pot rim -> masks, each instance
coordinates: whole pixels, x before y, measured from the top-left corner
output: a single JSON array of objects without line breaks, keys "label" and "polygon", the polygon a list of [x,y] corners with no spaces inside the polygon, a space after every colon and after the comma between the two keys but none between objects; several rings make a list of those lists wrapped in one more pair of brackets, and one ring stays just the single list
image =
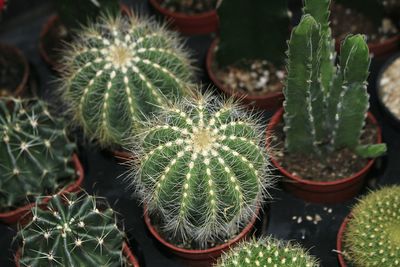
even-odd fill
[{"label": "pot rim", "polygon": [[[277,160],[270,154],[270,159],[274,166],[282,173],[286,176],[295,181],[299,183],[310,185],[325,186],[332,186],[346,183],[352,181],[356,179],[366,172],[371,168],[375,161],[375,159],[369,159],[366,165],[360,170],[354,174],[348,177],[343,178],[333,181],[326,182],[320,181],[313,181],[304,179],[298,176],[293,175],[279,164]],[[284,113],[284,109],[282,106],[272,117],[267,127],[266,132],[266,148],[270,147],[270,138],[276,126],[282,119]],[[377,128],[377,143],[382,143],[382,135],[381,130],[376,119],[372,113],[368,110],[367,117]]]},{"label": "pot rim", "polygon": [[181,19],[206,19],[212,16],[217,16],[217,14],[216,9],[196,14],[191,14],[191,15],[180,12],[173,12],[167,9],[163,8],[157,0],[149,0],[150,4],[160,13],[164,14],[167,16],[173,17]]},{"label": "pot rim", "polygon": [[344,219],[339,229],[337,236],[336,244],[338,259],[341,266],[342,267],[347,267],[346,261],[345,260],[341,252],[342,252],[343,248],[343,236],[345,231],[347,227],[347,225],[351,218],[351,213],[344,218]]}]

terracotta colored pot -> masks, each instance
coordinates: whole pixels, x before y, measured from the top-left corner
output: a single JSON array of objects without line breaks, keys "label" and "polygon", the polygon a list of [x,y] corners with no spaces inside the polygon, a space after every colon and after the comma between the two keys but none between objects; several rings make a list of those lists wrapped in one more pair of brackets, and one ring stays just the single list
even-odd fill
[{"label": "terracotta colored pot", "polygon": [[[57,15],[53,15],[49,17],[49,18],[43,26],[40,34],[39,45],[39,51],[44,61],[54,70],[58,72],[62,67],[60,63],[51,58],[51,57],[48,50],[55,47],[48,47],[45,45],[45,41],[50,35],[50,33],[54,31],[59,27],[63,24],[62,23],[59,16]],[[126,15],[128,16],[132,14],[131,10],[127,5],[120,3],[121,14]],[[59,40],[53,40],[56,41],[61,41]]]},{"label": "terracotta colored pot", "polygon": [[[281,106],[284,99],[284,96],[281,90],[280,91],[262,95],[252,95],[243,93],[239,91],[234,91],[234,90],[223,85],[217,77],[213,70],[213,66],[215,60],[214,57],[218,42],[218,40],[214,40],[209,49],[207,53],[206,60],[206,69],[210,79],[215,85],[227,95],[239,99],[244,103],[250,106],[265,110],[275,110]],[[283,90],[283,83],[282,88]]]},{"label": "terracotta colored pot", "polygon": [[338,254],[338,260],[341,267],[347,267],[347,265],[342,253],[341,253],[343,250],[343,239],[344,233],[346,229],[348,223],[350,219],[350,216],[347,216],[342,223],[337,235],[337,243],[336,243]]},{"label": "terracotta colored pot", "polygon": [[[127,258],[129,263],[134,267],[138,267],[140,266],[138,261],[130,249],[127,243],[125,241],[123,244],[123,253],[126,258]],[[14,258],[14,259],[16,266],[16,267],[20,267],[19,261],[20,259],[20,250],[18,250]]]},{"label": "terracotta colored pot", "polygon": [[[255,215],[244,229],[234,238],[223,244],[209,249],[199,250],[194,250],[181,248],[174,245],[163,239],[157,231],[152,224],[146,208],[144,208],[144,219],[147,226],[151,234],[164,246],[172,253],[178,257],[186,266],[195,267],[209,267],[213,264],[222,253],[226,251],[240,241],[247,238],[255,223],[257,218],[257,215]],[[256,213],[258,214],[258,209]]]},{"label": "terracotta colored pot", "polygon": [[[8,212],[0,213],[0,221],[7,224],[11,225],[15,224],[19,222],[22,223],[30,219],[30,212],[32,208],[37,204],[31,203],[24,206]],[[84,177],[84,171],[81,163],[77,155],[73,153],[72,160],[77,176],[77,180],[60,191],[59,193],[77,192],[80,191],[81,185],[83,181]],[[50,196],[43,199],[42,203],[45,204],[51,200],[51,196]],[[23,222],[20,222],[21,218]]]},{"label": "terracotta colored pot", "polygon": [[172,12],[167,9],[163,8],[160,4],[160,0],[149,0],[150,3],[157,12],[162,14],[170,23],[171,25],[179,31],[185,34],[191,35],[198,34],[206,34],[218,31],[219,21],[218,16],[216,10],[206,12],[199,14],[188,15],[183,13]]},{"label": "terracotta colored pot", "polygon": [[111,154],[121,163],[128,163],[136,158],[134,154],[124,150],[111,150]]},{"label": "terracotta colored pot", "polygon": [[[271,163],[287,178],[287,181],[283,181],[283,187],[294,195],[307,201],[319,203],[339,203],[352,198],[359,192],[363,185],[366,176],[368,172],[372,167],[375,161],[374,159],[370,159],[366,165],[358,172],[350,177],[328,182],[321,182],[302,179],[301,177],[292,175],[289,171],[283,168],[276,159],[271,156]],[[282,120],[284,109],[280,108],[274,115],[269,122],[266,133],[266,144],[269,148],[272,134],[276,127]],[[381,131],[375,118],[372,113],[368,112],[368,120],[377,127],[377,143],[382,143],[382,138]]]},{"label": "terracotta colored pot", "polygon": [[19,97],[23,97],[28,95],[27,86],[30,70],[30,68],[28,62],[26,58],[20,50],[14,46],[9,45],[5,44],[0,44],[0,53],[4,53],[8,55],[12,55],[13,56],[13,60],[19,62],[23,67],[23,74],[21,78],[20,76],[20,80],[17,87],[13,89],[10,93],[13,96]]}]

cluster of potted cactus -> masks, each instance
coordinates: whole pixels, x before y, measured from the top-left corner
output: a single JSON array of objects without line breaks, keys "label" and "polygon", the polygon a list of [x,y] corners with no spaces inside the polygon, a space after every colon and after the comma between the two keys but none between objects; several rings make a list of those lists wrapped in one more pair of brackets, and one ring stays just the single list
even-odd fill
[{"label": "cluster of potted cactus", "polygon": [[[387,152],[377,120],[369,111],[368,79],[372,53],[379,54],[363,34],[353,33],[338,41],[334,19],[331,26],[331,11],[344,4],[356,9],[362,6],[361,2],[336,1],[332,8],[330,0],[305,0],[300,22],[291,28],[292,15],[286,0],[274,1],[257,0],[251,5],[240,0],[208,1],[149,0],[155,8],[173,19],[172,24],[184,33],[200,34],[219,31],[207,54],[206,65],[210,79],[229,97],[217,95],[196,85],[194,63],[178,33],[168,30],[167,25],[128,10],[117,1],[85,0],[80,6],[71,1],[56,0],[58,16],[51,17],[42,34],[40,46],[43,59],[59,70],[58,97],[65,105],[65,111],[53,113],[50,105],[37,98],[23,98],[22,89],[11,87],[0,94],[0,220],[11,225],[18,224],[16,266],[140,266],[130,249],[117,214],[103,198],[89,195],[81,189],[84,173],[71,129],[76,129],[101,149],[107,149],[128,164],[125,181],[142,204],[144,221],[151,235],[187,266],[288,266],[317,267],[320,262],[297,243],[266,237],[251,237],[257,220],[268,220],[270,214],[263,210],[273,188],[281,185],[286,191],[308,202],[335,203],[353,199],[363,187],[367,173],[376,159]],[[373,192],[362,198],[345,220],[338,234],[337,249],[340,266],[400,266],[400,198],[398,185]],[[358,9],[367,16],[374,6],[379,14],[387,5],[370,0],[367,8]],[[276,112],[266,127],[260,109]],[[9,72],[0,69],[0,85]],[[185,14],[172,15],[171,11],[193,15],[195,20],[188,20]],[[62,53],[52,52],[63,44]],[[6,3],[0,0],[0,13]],[[393,33],[393,37],[396,43],[400,35]],[[0,68],[3,59],[0,45]],[[278,176],[273,175],[271,169],[276,169]]]}]

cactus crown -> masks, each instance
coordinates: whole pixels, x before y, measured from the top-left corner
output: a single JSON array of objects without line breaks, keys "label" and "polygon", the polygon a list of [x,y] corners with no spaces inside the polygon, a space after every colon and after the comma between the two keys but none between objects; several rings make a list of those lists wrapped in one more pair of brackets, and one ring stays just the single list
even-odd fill
[{"label": "cactus crown", "polygon": [[176,36],[151,21],[133,16],[128,18],[124,17],[103,16],[95,23],[89,26],[79,34],[77,40],[66,52],[64,63],[65,67],[63,78],[64,84],[62,88],[65,102],[70,103],[71,111],[77,123],[82,126],[86,134],[90,137],[97,140],[102,146],[121,146],[125,138],[130,136],[133,126],[147,115],[156,110],[158,106],[167,103],[172,99],[185,95],[188,91],[188,81],[192,74],[188,58]]},{"label": "cactus crown", "polygon": [[148,128],[141,137],[140,143],[139,170],[134,180],[149,211],[161,219],[163,232],[178,242],[188,243],[195,242],[196,246],[205,247],[207,243],[230,238],[238,233],[241,226],[247,223],[255,214],[270,180],[266,173],[267,162],[261,142],[262,136],[256,120],[252,118],[231,101],[224,103],[208,94],[192,99],[186,99],[180,103],[164,108],[154,121],[149,124]]},{"label": "cactus crown", "polygon": [[400,266],[400,186],[387,187],[371,193],[366,196],[352,209],[351,216],[344,234],[344,254],[349,261],[357,267],[384,266]]},{"label": "cactus crown", "polygon": [[258,0],[253,0],[250,6],[246,1],[238,0],[228,0],[221,3],[217,10],[220,21],[220,38],[216,58],[219,65],[224,66],[235,63],[242,59],[257,59],[266,60],[280,67],[284,63],[286,44],[290,24],[288,12],[288,5],[287,0],[272,1]]},{"label": "cactus crown", "polygon": [[19,236],[22,240],[23,246],[21,252],[20,265],[33,267],[50,266],[101,266],[116,267],[125,266],[123,263],[122,249],[124,237],[124,233],[118,229],[116,222],[115,213],[108,205],[105,200],[85,194],[78,196],[74,194],[68,195],[55,195],[50,201],[46,210],[42,210],[37,204],[32,211],[34,216],[31,222],[19,231]]},{"label": "cactus crown", "polygon": [[54,194],[56,190],[65,185],[75,173],[70,164],[72,153],[75,148],[75,144],[69,142],[63,127],[63,121],[55,119],[51,116],[45,103],[39,100],[23,100],[11,98],[5,98],[0,100],[0,193],[0,207],[7,209],[15,208],[26,202],[27,198],[35,197],[39,195],[50,194]]},{"label": "cactus crown", "polygon": [[352,149],[362,157],[376,157],[386,152],[386,145],[382,144],[361,146],[359,140],[365,123],[365,119],[369,105],[368,100],[369,96],[366,90],[368,71],[370,61],[368,47],[362,35],[350,35],[342,42],[340,57],[340,64],[336,67],[334,66],[335,56],[329,23],[329,10],[330,0],[305,0],[304,16],[298,26],[294,28],[289,42],[288,61],[288,75],[284,91],[285,97],[284,107],[285,131],[286,137],[285,141],[286,149],[291,153],[309,153],[310,148],[318,154],[346,147]]},{"label": "cactus crown", "polygon": [[316,259],[305,251],[298,245],[289,242],[285,242],[268,237],[257,240],[253,239],[249,241],[245,241],[236,246],[220,258],[215,267],[238,267],[236,266],[245,267],[264,266],[311,267],[315,267],[319,266]]}]

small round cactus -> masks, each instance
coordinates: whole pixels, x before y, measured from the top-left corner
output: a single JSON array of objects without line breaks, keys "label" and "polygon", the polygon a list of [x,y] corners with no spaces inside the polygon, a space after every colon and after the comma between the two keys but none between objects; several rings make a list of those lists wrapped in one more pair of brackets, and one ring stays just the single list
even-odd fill
[{"label": "small round cactus", "polygon": [[383,266],[400,266],[400,186],[395,186],[391,187],[387,187],[371,193],[366,196],[352,209],[351,216],[344,234],[344,249],[343,253],[346,259],[356,267]]},{"label": "small round cactus", "polygon": [[31,222],[19,231],[19,235],[23,245],[21,250],[20,265],[33,267],[52,266],[99,266],[116,267],[125,266],[122,251],[124,237],[124,233],[118,229],[116,222],[115,213],[103,199],[85,194],[79,196],[75,194],[68,195],[56,195],[49,201],[46,211],[37,206],[32,210],[33,218]]},{"label": "small round cactus", "polygon": [[45,103],[39,100],[23,100],[11,98],[0,99],[0,207],[7,210],[20,206],[26,202],[26,200],[39,195],[53,194],[62,186],[68,183],[75,174],[74,170],[71,166],[71,157],[76,146],[67,139],[62,120],[57,120],[51,116]]},{"label": "small round cactus", "polygon": [[236,246],[220,258],[215,267],[238,267],[236,266],[245,267],[269,266],[290,267],[315,267],[319,266],[317,260],[298,245],[289,242],[285,242],[268,237],[257,240],[253,239],[249,241],[245,241]]},{"label": "small round cactus", "polygon": [[78,125],[82,126],[87,136],[97,140],[103,147],[118,146],[123,145],[124,139],[130,136],[135,125],[147,115],[155,111],[161,105],[187,94],[192,74],[192,69],[187,55],[175,34],[168,32],[162,27],[147,19],[141,19],[135,16],[123,17],[101,16],[97,22],[90,25],[79,33],[74,43],[65,51],[62,89],[65,102],[70,104],[70,111]]},{"label": "small round cactus", "polygon": [[267,160],[262,143],[263,136],[256,119],[242,110],[232,101],[222,102],[218,99],[209,95],[199,95],[164,108],[149,125],[140,138],[138,170],[134,178],[134,182],[139,190],[150,213],[161,219],[161,230],[178,242],[194,244],[200,247],[205,247],[207,243],[231,238],[239,232],[241,226],[247,223],[253,217],[264,196],[265,190],[270,181],[267,170]]}]

